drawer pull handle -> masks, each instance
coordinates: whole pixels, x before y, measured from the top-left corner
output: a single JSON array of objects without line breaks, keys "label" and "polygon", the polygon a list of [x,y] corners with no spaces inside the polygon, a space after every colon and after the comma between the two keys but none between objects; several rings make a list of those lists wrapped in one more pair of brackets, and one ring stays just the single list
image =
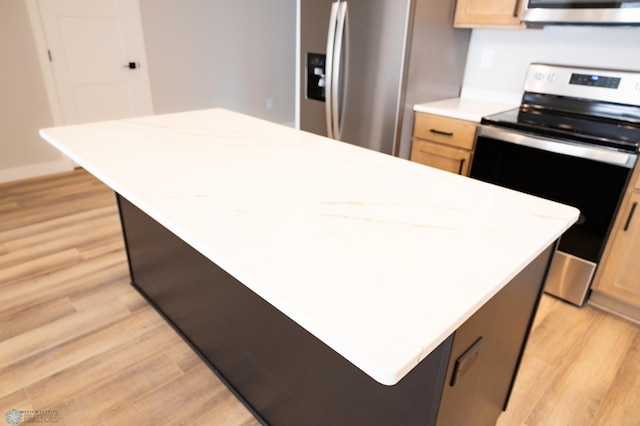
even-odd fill
[{"label": "drawer pull handle", "polygon": [[518,17],[519,8],[520,6],[520,1],[522,0],[517,0],[515,4],[515,5],[513,13],[513,17]]},{"label": "drawer pull handle", "polygon": [[475,365],[481,354],[480,350],[483,342],[483,338],[481,335],[465,352],[456,359],[450,383],[450,386],[455,386],[458,381]]},{"label": "drawer pull handle", "polygon": [[448,136],[453,136],[453,132],[446,132],[435,129],[430,129],[430,132],[441,135]]},{"label": "drawer pull handle", "polygon": [[637,206],[637,202],[634,202],[632,206],[627,220],[624,227],[623,231],[627,231],[629,227],[636,208]]}]

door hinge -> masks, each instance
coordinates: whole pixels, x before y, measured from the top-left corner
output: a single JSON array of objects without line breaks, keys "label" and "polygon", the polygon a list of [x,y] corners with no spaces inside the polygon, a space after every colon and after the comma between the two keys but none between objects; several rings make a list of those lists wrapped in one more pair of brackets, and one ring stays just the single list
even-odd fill
[{"label": "door hinge", "polygon": [[49,61],[52,62],[52,56],[50,50],[47,50]]}]

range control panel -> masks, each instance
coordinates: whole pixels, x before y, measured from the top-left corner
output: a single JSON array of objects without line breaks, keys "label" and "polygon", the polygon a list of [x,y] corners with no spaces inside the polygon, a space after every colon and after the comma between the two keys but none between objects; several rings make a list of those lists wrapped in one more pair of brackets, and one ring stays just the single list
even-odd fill
[{"label": "range control panel", "polygon": [[588,99],[630,105],[640,106],[640,72],[591,68],[583,68],[568,66],[535,63],[530,65],[524,84],[524,91],[529,92]]},{"label": "range control panel", "polygon": [[621,78],[615,77],[610,77],[604,76],[597,74],[583,74],[573,73],[568,84],[584,85],[582,86],[600,87],[613,89],[617,89],[620,84]]}]

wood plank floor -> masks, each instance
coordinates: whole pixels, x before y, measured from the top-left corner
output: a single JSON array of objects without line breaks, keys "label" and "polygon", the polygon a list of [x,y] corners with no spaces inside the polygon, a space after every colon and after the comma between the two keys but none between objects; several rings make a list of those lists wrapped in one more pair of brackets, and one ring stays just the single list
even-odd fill
[{"label": "wood plank floor", "polygon": [[[174,424],[217,425],[257,425],[257,421],[151,307],[130,287],[126,260],[114,195],[108,188],[79,168],[72,172],[0,185],[0,415],[10,410],[55,410],[62,425],[157,425]],[[509,408],[499,419],[499,426],[526,425],[640,425],[640,326],[587,306],[579,309],[544,295]]]}]

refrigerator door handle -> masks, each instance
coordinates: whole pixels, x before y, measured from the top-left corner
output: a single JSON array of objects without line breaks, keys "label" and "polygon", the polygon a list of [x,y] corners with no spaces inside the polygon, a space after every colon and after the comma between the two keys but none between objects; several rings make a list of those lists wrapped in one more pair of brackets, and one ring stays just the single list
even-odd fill
[{"label": "refrigerator door handle", "polygon": [[328,30],[326,54],[325,75],[325,111],[327,131],[327,137],[334,138],[333,130],[334,128],[332,120],[333,100],[333,72],[334,52],[337,21],[340,2],[339,0],[332,3]]},{"label": "refrigerator door handle", "polygon": [[344,93],[346,93],[346,82],[341,82],[342,68],[342,52],[344,44],[345,30],[347,22],[347,1],[341,1],[338,17],[333,63],[333,77],[331,90],[332,108],[333,137],[338,140],[341,140],[342,129],[340,104],[341,102],[340,91],[341,85]]}]

